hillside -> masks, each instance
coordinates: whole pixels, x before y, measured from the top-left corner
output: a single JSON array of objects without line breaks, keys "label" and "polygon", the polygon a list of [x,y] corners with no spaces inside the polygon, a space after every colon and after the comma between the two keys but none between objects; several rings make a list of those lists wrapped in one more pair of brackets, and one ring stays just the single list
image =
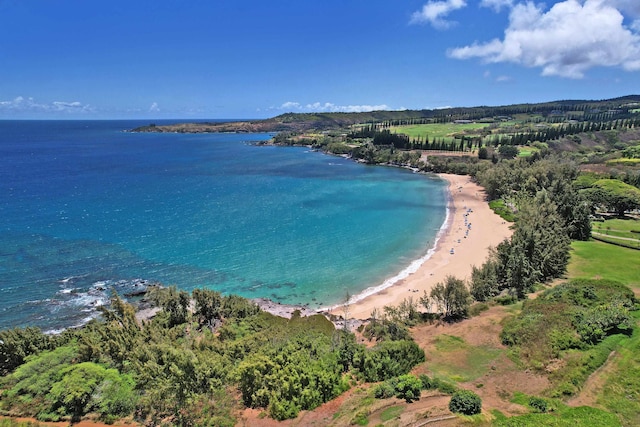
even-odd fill
[{"label": "hillside", "polygon": [[356,113],[287,113],[269,119],[219,123],[183,123],[171,125],[151,125],[135,128],[131,132],[168,132],[191,133],[222,132],[301,132],[335,130],[347,128],[356,124],[367,123],[421,121],[428,122],[436,122],[460,120],[478,120],[500,116],[511,116],[522,114],[562,117],[566,115],[574,117],[578,116],[591,119],[599,117],[609,119],[627,118],[632,110],[640,108],[640,95],[630,95],[625,97],[603,100],[563,100],[541,103],[498,106],[485,106],[393,111],[379,111]]}]

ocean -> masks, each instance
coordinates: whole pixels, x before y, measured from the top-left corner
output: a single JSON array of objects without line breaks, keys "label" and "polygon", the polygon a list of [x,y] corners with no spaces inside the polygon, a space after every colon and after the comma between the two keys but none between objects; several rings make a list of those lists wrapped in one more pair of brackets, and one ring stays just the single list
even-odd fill
[{"label": "ocean", "polygon": [[112,291],[123,295],[155,283],[187,290],[202,287],[252,298],[265,297],[282,303],[321,308],[343,302],[348,294],[359,298],[404,277],[428,256],[445,221],[447,200],[446,185],[440,179],[398,168],[369,166],[299,147],[275,147],[255,144],[270,138],[270,134],[169,134],[124,132],[149,121],[0,121],[0,329],[33,325],[52,332],[85,323],[98,315],[97,307],[108,303]]}]

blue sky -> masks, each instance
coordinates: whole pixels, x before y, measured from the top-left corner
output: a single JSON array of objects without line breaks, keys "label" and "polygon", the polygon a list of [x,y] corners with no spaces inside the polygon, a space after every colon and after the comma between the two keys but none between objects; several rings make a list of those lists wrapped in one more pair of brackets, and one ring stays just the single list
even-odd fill
[{"label": "blue sky", "polygon": [[567,0],[540,2],[516,0],[280,0],[269,1],[217,0],[90,1],[84,0],[0,0],[0,119],[211,118],[216,119],[272,117],[285,112],[395,110],[540,102],[562,99],[601,99],[640,93],[640,0]]}]

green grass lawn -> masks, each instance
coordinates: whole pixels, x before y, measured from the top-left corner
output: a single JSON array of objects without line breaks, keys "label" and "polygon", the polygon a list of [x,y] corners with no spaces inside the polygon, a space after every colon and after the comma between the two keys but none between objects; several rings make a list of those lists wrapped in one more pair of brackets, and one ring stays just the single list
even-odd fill
[{"label": "green grass lawn", "polygon": [[532,155],[533,155],[533,153],[541,151],[539,149],[531,146],[520,146],[519,149],[520,150],[518,156],[521,157],[528,157]]},{"label": "green grass lawn", "polygon": [[640,220],[630,219],[610,219],[603,222],[592,222],[592,230],[601,233],[613,236],[637,239],[640,239]]},{"label": "green grass lawn", "polygon": [[384,422],[397,418],[401,417],[400,416],[403,412],[405,408],[401,406],[391,406],[383,411],[380,415],[381,420]]},{"label": "green grass lawn", "polygon": [[[615,368],[606,376],[604,385],[599,395],[597,402],[610,411],[620,416],[625,426],[640,426],[640,353],[638,350],[640,347],[640,332],[637,327],[629,340],[625,340],[617,351],[618,355],[614,360]],[[640,313],[636,312],[634,313],[636,320],[640,320]]]},{"label": "green grass lawn", "polygon": [[476,130],[488,127],[488,124],[484,123],[457,124],[453,123],[443,123],[441,124],[430,124],[412,125],[392,127],[390,129],[392,133],[401,133],[407,135],[411,138],[423,137],[428,136],[430,141],[434,138],[450,138],[453,134],[465,132],[467,130]]},{"label": "green grass lawn", "polygon": [[572,243],[571,259],[568,268],[568,276],[571,278],[598,278],[615,280],[625,284],[636,291],[640,291],[640,254],[637,250],[625,248],[597,241],[576,241]]},{"label": "green grass lawn", "polygon": [[585,406],[576,408],[565,406],[561,406],[557,411],[550,414],[534,413],[503,419],[498,418],[492,425],[502,427],[592,427],[596,426],[601,427],[617,427],[622,426],[616,415],[594,408]]},{"label": "green grass lawn", "polygon": [[492,362],[498,358],[503,352],[501,349],[488,346],[473,346],[467,343],[461,337],[446,335],[441,335],[436,340],[436,350],[430,354],[431,359],[429,367],[437,377],[446,378],[458,382],[464,382],[474,380],[485,374],[490,368]]}]

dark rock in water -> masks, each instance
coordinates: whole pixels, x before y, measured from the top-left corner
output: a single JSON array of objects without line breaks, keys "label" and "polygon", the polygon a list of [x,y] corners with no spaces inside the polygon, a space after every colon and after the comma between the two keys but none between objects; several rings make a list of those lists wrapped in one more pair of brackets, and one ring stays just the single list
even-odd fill
[{"label": "dark rock in water", "polygon": [[131,292],[124,293],[124,296],[127,297],[135,297],[142,296],[146,295],[147,291],[146,287],[145,289],[135,290]]}]

